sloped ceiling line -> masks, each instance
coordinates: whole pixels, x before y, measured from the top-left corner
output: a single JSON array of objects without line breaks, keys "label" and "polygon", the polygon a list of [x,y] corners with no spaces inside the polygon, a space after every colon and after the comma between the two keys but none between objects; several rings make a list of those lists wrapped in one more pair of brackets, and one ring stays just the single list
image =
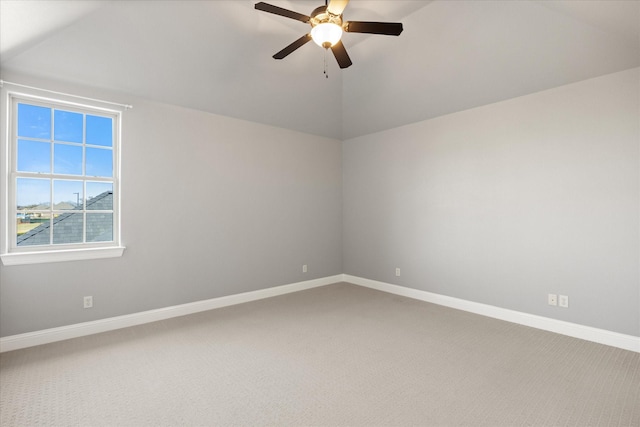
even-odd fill
[{"label": "sloped ceiling line", "polygon": [[[406,29],[399,38],[345,34],[345,44],[355,65],[341,71],[333,61],[328,62],[330,79],[323,78],[323,50],[310,45],[277,62],[270,56],[306,31],[302,23],[256,12],[252,0],[210,1],[94,1],[0,0],[0,71],[131,94],[139,97],[337,139],[350,138],[634,67],[640,66],[640,1],[590,0],[466,1],[352,0],[346,11],[349,19],[401,21]],[[311,11],[320,0],[271,0],[271,4],[305,13]]]}]

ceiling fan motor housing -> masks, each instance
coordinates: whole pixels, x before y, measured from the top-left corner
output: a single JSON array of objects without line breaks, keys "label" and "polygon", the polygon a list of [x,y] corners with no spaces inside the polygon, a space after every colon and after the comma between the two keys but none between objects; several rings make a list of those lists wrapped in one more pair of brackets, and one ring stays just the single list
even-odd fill
[{"label": "ceiling fan motor housing", "polygon": [[310,16],[310,23],[312,27],[316,26],[323,23],[332,23],[337,25],[341,27],[343,23],[341,15],[333,15],[327,10],[327,6],[320,6],[313,10]]}]

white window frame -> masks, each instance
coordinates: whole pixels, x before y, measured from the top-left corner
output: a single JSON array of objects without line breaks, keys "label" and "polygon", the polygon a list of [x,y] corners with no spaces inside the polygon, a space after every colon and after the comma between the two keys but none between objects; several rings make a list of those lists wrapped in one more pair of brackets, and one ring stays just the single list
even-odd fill
[{"label": "white window frame", "polygon": [[[0,258],[4,266],[15,265],[121,257],[125,248],[121,242],[120,164],[122,111],[102,107],[99,103],[79,103],[64,99],[47,97],[31,91],[13,91],[3,88],[0,94],[0,127],[3,131],[0,137],[0,210]],[[32,103],[37,105],[44,104],[48,107],[78,111],[88,114],[97,114],[108,115],[114,118],[113,147],[113,190],[113,241],[70,244],[59,244],[36,246],[17,246],[16,219],[17,210],[16,199],[16,186],[17,165],[16,161],[17,141],[14,116],[17,111],[17,102]],[[77,178],[91,181],[93,178],[83,175]],[[59,178],[52,172],[47,178]]]}]

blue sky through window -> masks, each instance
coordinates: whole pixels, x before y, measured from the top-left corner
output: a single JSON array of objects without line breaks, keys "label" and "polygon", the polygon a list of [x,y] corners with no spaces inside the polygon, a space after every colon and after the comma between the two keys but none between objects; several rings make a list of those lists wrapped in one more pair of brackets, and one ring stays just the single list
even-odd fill
[{"label": "blue sky through window", "polygon": [[59,110],[55,110],[54,117],[55,126],[54,139],[57,141],[63,141],[81,143],[83,142],[83,114]]},{"label": "blue sky through window", "polygon": [[82,147],[64,144],[54,144],[54,173],[65,174],[82,175]]},{"label": "blue sky through window", "polygon": [[87,144],[104,146],[108,147],[112,147],[113,141],[112,129],[113,129],[111,118],[97,116],[87,115]]},{"label": "blue sky through window", "polygon": [[[50,205],[53,199],[54,205],[63,202],[72,202],[75,206],[79,196],[82,203],[82,178],[99,177],[112,178],[114,165],[113,140],[113,118],[75,112],[23,103],[17,103],[17,171],[29,173],[78,175],[79,181],[54,179],[53,191],[50,178],[17,178],[16,187],[16,203],[18,207]],[[105,183],[112,190],[112,183]]]},{"label": "blue sky through window", "polygon": [[18,140],[18,150],[17,165],[19,171],[45,173],[49,173],[51,166],[51,154],[50,143],[26,140]]},{"label": "blue sky through window", "polygon": [[24,178],[17,178],[17,205],[19,208],[25,206],[34,206],[41,205],[47,207],[50,205],[50,179]]},{"label": "blue sky through window", "polygon": [[25,104],[18,104],[18,136],[46,139],[50,139],[51,135],[51,109],[49,108]]}]

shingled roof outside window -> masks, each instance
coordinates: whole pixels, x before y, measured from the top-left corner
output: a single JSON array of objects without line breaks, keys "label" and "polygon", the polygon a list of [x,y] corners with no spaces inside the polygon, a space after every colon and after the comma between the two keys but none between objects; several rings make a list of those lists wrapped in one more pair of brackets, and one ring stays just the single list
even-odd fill
[{"label": "shingled roof outside window", "polygon": [[[96,242],[113,241],[113,213],[87,213],[88,218],[86,226],[86,235],[87,241]],[[73,212],[73,210],[81,210],[83,206],[78,206],[71,211],[60,215],[53,219],[54,229],[54,233],[64,236],[70,242],[82,241],[82,213]],[[27,232],[17,237],[17,246],[46,245],[50,245],[50,233],[51,221],[47,221]],[[86,201],[86,210],[111,210],[113,205],[113,192],[106,191]]]}]

